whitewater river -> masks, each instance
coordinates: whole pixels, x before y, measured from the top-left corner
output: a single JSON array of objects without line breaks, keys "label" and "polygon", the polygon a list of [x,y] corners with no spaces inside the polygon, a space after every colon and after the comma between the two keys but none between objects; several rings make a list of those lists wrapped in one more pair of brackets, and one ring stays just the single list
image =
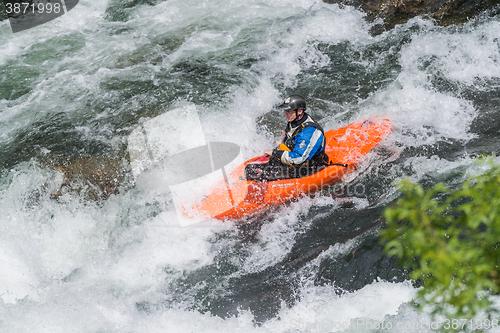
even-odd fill
[{"label": "whitewater river", "polygon": [[[176,332],[430,332],[432,327],[428,313],[418,313],[409,305],[417,290],[394,259],[385,257],[376,235],[384,223],[379,214],[398,197],[394,182],[408,176],[429,186],[441,180],[452,186],[477,170],[472,161],[483,152],[499,154],[500,104],[500,15],[491,15],[463,24],[442,28],[427,20],[416,19],[377,36],[369,34],[373,25],[365,21],[361,12],[313,0],[194,1],[190,0],[83,1],[61,18],[14,35],[7,20],[0,23],[0,332]],[[371,115],[385,115],[393,122],[394,131],[363,163],[356,177],[348,179],[340,196],[332,196],[333,189],[284,205],[246,224],[210,222],[185,228],[177,227],[169,190],[149,190],[135,186],[128,164],[127,138],[137,125],[180,106],[196,105],[206,140],[237,143],[246,159],[271,146],[285,124],[283,115],[273,108],[292,92],[305,96],[311,114],[328,130]],[[73,179],[73,188],[56,197],[46,189],[57,166],[83,157],[118,162],[123,173],[116,192],[106,200],[91,198],[92,184]],[[190,124],[179,124],[181,132],[190,133]]]}]

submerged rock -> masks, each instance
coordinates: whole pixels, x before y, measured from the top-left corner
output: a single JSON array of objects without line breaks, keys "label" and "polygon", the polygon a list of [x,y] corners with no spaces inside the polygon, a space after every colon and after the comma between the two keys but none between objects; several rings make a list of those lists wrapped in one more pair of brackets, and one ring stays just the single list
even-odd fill
[{"label": "submerged rock", "polygon": [[53,165],[49,166],[55,171],[43,186],[43,190],[54,198],[56,198],[68,192],[76,193],[87,199],[99,200],[108,198],[110,195],[118,193],[118,188],[123,182],[128,171],[127,164],[122,158],[116,157],[84,157],[80,156],[70,162],[59,165]]},{"label": "submerged rock", "polygon": [[344,5],[348,5],[356,7],[367,13],[367,21],[373,21],[380,18],[384,21],[383,26],[375,27],[374,33],[381,32],[382,29],[388,30],[392,29],[395,25],[405,23],[410,19],[417,16],[427,16],[435,20],[437,24],[445,26],[457,23],[462,23],[467,21],[471,18],[487,10],[492,9],[494,13],[500,11],[499,0],[324,0],[325,3]]}]

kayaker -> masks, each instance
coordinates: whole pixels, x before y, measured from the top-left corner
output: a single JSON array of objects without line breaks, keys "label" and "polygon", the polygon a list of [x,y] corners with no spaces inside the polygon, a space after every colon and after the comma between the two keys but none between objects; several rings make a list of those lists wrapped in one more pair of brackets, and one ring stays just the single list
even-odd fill
[{"label": "kayaker", "polygon": [[290,95],[279,108],[283,110],[287,121],[288,122],[282,140],[277,142],[277,146],[274,150],[268,149],[264,151],[265,158],[260,159],[254,163],[249,163],[245,168],[245,174],[248,180],[267,181],[292,178],[297,178],[309,175],[328,164],[328,157],[325,153],[325,141],[324,130],[311,116],[306,113],[306,102],[304,98],[298,95]]}]

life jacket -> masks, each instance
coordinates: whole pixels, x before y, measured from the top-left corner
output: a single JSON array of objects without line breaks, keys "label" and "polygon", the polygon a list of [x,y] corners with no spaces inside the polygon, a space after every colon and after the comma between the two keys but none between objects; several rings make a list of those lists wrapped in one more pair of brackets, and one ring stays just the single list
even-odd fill
[{"label": "life jacket", "polygon": [[[328,155],[325,153],[326,143],[326,139],[323,128],[310,116],[305,112],[305,120],[301,121],[296,127],[292,127],[290,121],[287,125],[282,142],[282,146],[286,146],[286,150],[293,151],[295,145],[294,141],[299,132],[306,128],[311,127],[320,130],[323,135],[322,144],[322,150],[307,161],[302,164],[303,165],[309,163],[310,161],[317,165],[328,165],[329,161]],[[280,148],[281,151],[285,149]]]}]

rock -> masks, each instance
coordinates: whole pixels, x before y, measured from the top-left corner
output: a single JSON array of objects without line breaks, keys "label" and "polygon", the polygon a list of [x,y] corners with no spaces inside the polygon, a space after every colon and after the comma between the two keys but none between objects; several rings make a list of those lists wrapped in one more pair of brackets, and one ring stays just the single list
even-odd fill
[{"label": "rock", "polygon": [[446,26],[457,23],[462,23],[467,21],[478,14],[490,9],[494,12],[500,11],[499,0],[324,0],[325,3],[353,6],[359,8],[367,14],[366,19],[371,22],[378,18],[383,19],[383,27],[375,27],[373,32],[375,33],[394,28],[395,25],[405,23],[410,19],[417,16],[427,16],[435,20],[438,25]]},{"label": "rock", "polygon": [[6,14],[6,9],[4,3],[5,2],[0,2],[0,21],[2,21],[8,19],[7,12]]},{"label": "rock", "polygon": [[50,166],[54,171],[53,175],[47,180],[43,187],[44,192],[48,193],[51,197],[56,198],[66,193],[70,192],[75,193],[87,199],[99,200],[108,198],[110,195],[118,193],[118,186],[122,184],[128,170],[126,162],[120,158],[116,157],[84,157],[80,156],[70,162],[59,165],[52,165]]}]

